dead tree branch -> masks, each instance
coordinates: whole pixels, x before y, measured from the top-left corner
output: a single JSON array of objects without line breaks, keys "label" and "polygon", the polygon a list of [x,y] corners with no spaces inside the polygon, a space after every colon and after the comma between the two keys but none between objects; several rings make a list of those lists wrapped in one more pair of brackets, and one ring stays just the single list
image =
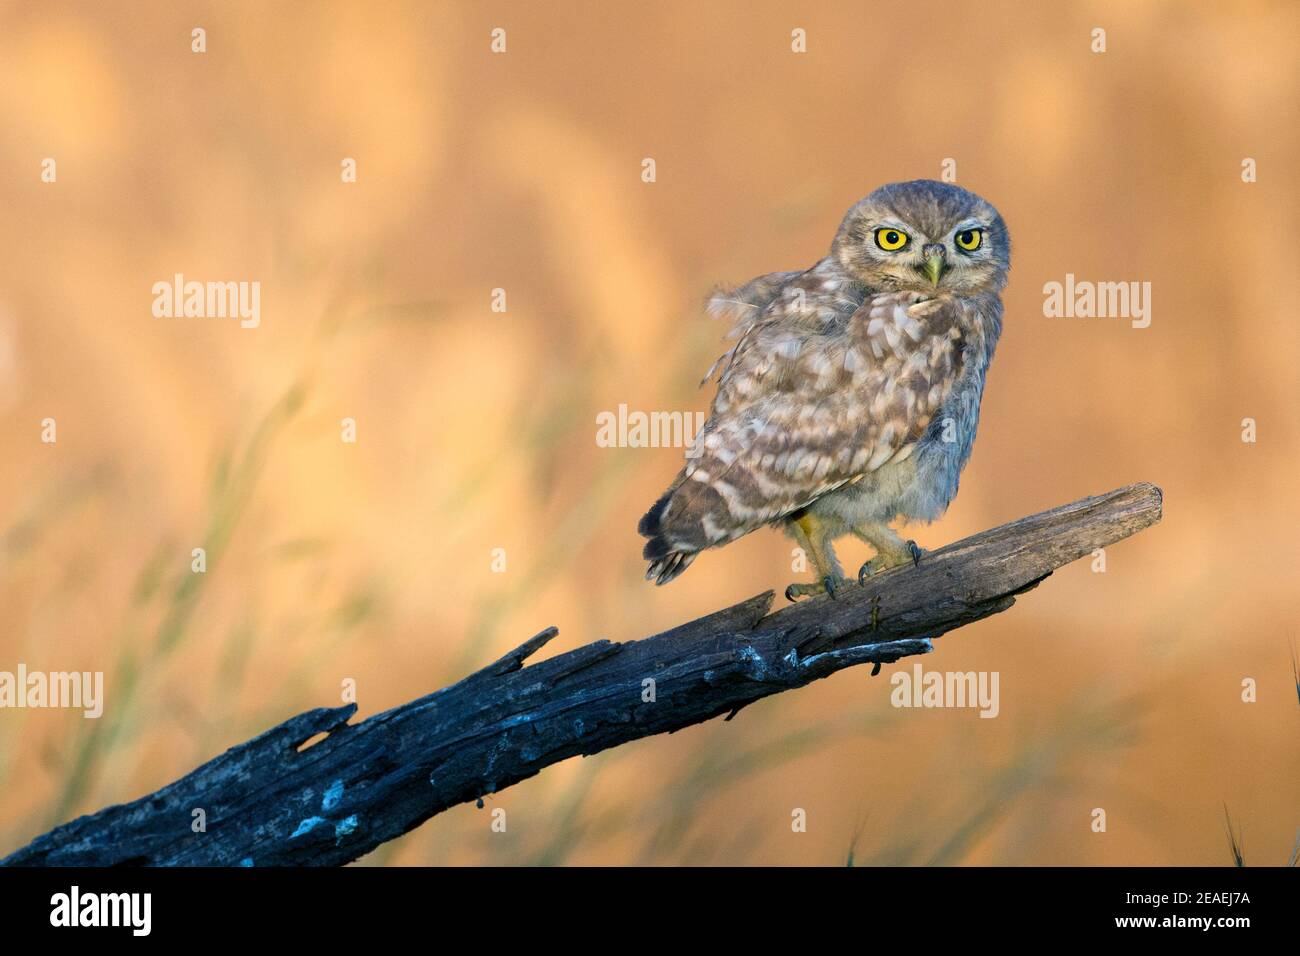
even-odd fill
[{"label": "dead tree branch", "polygon": [[[351,725],[356,705],[306,712],[223,754],[155,793],[63,824],[0,862],[8,865],[342,865],[458,804],[479,799],[532,776],[551,764],[736,712],[763,697],[797,688],[851,665],[888,662],[932,651],[932,640],[952,629],[1005,610],[1058,567],[1146,528],[1161,518],[1162,492],[1151,484],[1137,484],[1005,524],[934,551],[914,567],[900,568],[838,593],[771,612],[771,591],[650,638],[620,644],[602,640],[527,666],[523,664],[558,633],[552,627],[453,686]],[[195,808],[206,813],[206,833],[190,830]],[[301,744],[321,733],[326,738],[300,751]]]}]

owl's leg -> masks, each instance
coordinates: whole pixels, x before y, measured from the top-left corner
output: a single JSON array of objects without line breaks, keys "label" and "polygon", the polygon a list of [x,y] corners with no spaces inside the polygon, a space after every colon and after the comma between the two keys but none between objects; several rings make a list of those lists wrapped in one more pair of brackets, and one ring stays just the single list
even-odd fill
[{"label": "owl's leg", "polygon": [[851,532],[857,537],[871,545],[876,550],[876,555],[864,564],[859,571],[859,583],[864,583],[868,577],[901,565],[918,563],[924,552],[912,540],[905,540],[885,523],[860,525]]},{"label": "owl's leg", "polygon": [[785,593],[788,600],[793,601],[800,597],[826,593],[835,598],[837,589],[846,581],[831,544],[829,526],[811,513],[805,513],[789,523],[797,541],[812,561],[818,578],[811,583],[796,583],[788,586]]}]

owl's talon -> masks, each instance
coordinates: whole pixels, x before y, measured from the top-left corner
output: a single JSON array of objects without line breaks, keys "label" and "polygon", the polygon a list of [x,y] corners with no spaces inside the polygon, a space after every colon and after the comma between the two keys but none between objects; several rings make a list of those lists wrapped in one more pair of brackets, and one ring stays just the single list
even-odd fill
[{"label": "owl's talon", "polygon": [[842,585],[846,583],[845,578],[828,575],[817,581],[794,583],[788,586],[785,591],[786,600],[793,602],[801,597],[827,594],[833,599],[837,599],[837,594]]},{"label": "owl's talon", "polygon": [[865,584],[869,578],[887,570],[889,566],[882,563],[880,555],[870,559],[861,566],[858,574],[859,584]]},{"label": "owl's talon", "polygon": [[905,547],[897,552],[891,551],[883,551],[863,564],[859,571],[858,578],[860,584],[865,584],[868,578],[907,564],[916,565],[925,552],[909,540]]}]

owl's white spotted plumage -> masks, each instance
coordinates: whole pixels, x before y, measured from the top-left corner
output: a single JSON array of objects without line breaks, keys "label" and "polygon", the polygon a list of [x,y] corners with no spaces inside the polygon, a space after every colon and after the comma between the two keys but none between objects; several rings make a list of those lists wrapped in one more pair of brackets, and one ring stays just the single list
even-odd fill
[{"label": "owl's white spotted plumage", "polygon": [[713,296],[709,311],[732,320],[735,343],[705,376],[719,383],[710,416],[687,452],[687,463],[671,486],[641,520],[649,577],[662,585],[682,572],[701,550],[725,544],[768,523],[783,527],[804,547],[817,572],[815,583],[790,587],[790,597],[831,589],[843,579],[830,542],[851,533],[874,545],[876,555],[862,573],[885,570],[920,554],[888,525],[896,518],[932,521],[948,507],[973,444],[986,371],[998,339],[1010,252],[1008,232],[999,213],[982,198],[951,184],[917,181],[883,186],[852,207],[842,221],[829,255],[807,270],[763,275],[733,291]]}]

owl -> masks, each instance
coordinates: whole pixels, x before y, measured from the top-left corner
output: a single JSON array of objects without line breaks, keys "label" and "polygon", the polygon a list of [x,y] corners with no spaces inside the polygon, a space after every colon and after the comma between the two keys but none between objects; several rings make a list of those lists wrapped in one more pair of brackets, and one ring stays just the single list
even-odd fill
[{"label": "owl", "polygon": [[953,184],[919,180],[882,186],[847,210],[827,256],[807,270],[767,274],[709,300],[709,311],[730,321],[734,345],[719,358],[700,383],[718,382],[710,415],[687,449],[685,467],[639,523],[650,580],[663,585],[683,572],[703,549],[720,547],[767,524],[782,529],[800,545],[816,572],[813,582],[791,584],[788,599],[834,592],[846,580],[831,545],[848,534],[871,544],[874,554],[859,571],[859,580],[923,557],[915,543],[903,539],[890,523],[936,520],[954,498],[974,441],[985,379],[1001,330],[1001,299],[1010,264],[1009,232],[996,208],[980,197]]}]

